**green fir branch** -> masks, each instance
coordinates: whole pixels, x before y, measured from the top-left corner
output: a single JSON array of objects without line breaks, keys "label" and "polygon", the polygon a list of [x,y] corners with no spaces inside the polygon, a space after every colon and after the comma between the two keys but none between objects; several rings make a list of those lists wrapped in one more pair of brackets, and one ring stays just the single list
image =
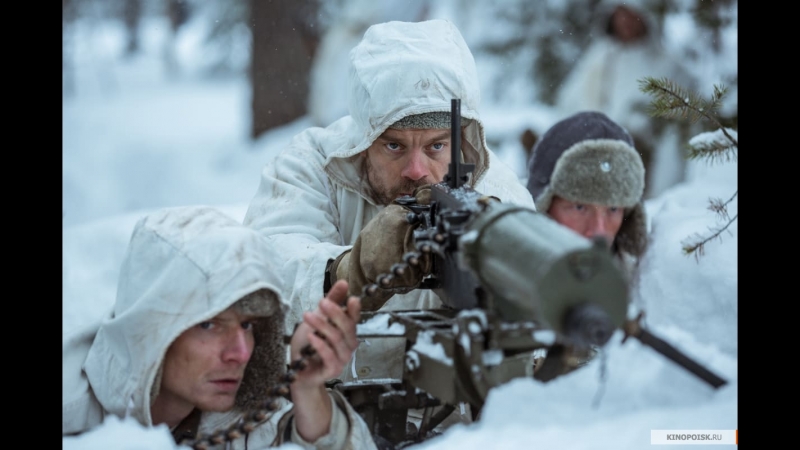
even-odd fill
[{"label": "green fir branch", "polygon": [[[695,241],[686,240],[682,242],[683,246],[682,250],[686,255],[690,255],[694,254],[696,260],[699,261],[699,257],[704,255],[705,249],[705,244],[713,240],[718,239],[721,241],[721,234],[727,230],[732,223],[738,219],[738,214],[729,219],[723,227],[715,228],[708,228],[713,233],[705,237],[697,233],[693,236]],[[729,230],[727,234],[731,234]]]},{"label": "green fir branch", "polygon": [[694,92],[686,89],[665,77],[659,79],[654,77],[645,77],[639,80],[640,90],[645,93],[649,94],[653,97],[649,111],[652,116],[673,119],[677,118],[694,123],[703,118],[712,122],[720,129],[724,128],[715,115],[722,105],[722,100],[727,93],[727,87],[719,85],[714,85],[714,91],[709,101],[707,101]]},{"label": "green fir branch", "polygon": [[737,161],[738,142],[737,137],[734,136],[735,132],[731,130],[723,134],[724,129],[714,132],[702,133],[691,140],[687,147],[687,159],[693,160],[701,158],[707,159],[710,163]]},{"label": "green fir branch", "polygon": [[[736,132],[725,128],[716,115],[728,90],[723,86],[714,85],[712,94],[709,100],[705,100],[693,92],[687,90],[666,78],[643,77],[639,82],[641,91],[653,97],[649,109],[650,116],[671,119],[679,119],[693,123],[704,119],[715,125],[717,130],[711,133],[702,133],[691,140],[688,146],[688,159],[703,158],[710,162],[737,160],[738,144],[738,136]],[[724,202],[720,199],[709,199],[709,209],[727,221],[722,227],[709,228],[711,234],[704,236],[696,233],[682,242],[682,249],[685,255],[694,255],[697,261],[704,253],[706,244],[715,239],[720,239],[723,232],[727,232],[732,223],[738,219],[738,213],[730,218],[727,207],[738,195],[737,189],[730,199]]]},{"label": "green fir branch", "polygon": [[732,196],[731,198],[724,202],[718,198],[713,198],[709,200],[709,205],[708,209],[718,214],[722,219],[726,220],[730,220],[729,213],[728,215],[727,207],[738,195],[738,189]]}]

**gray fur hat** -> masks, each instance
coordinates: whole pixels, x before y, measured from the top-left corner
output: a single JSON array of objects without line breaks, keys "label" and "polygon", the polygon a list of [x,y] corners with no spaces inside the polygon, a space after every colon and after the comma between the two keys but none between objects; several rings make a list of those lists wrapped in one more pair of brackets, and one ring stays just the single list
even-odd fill
[{"label": "gray fur hat", "polygon": [[[451,121],[450,112],[440,111],[430,112],[407,116],[392,124],[389,128],[401,130],[406,129],[451,129]],[[462,116],[461,121],[462,127],[468,125],[471,121]]]},{"label": "gray fur hat", "polygon": [[278,295],[269,289],[260,289],[242,298],[233,305],[243,313],[261,317],[254,331],[255,345],[236,398],[236,406],[243,409],[250,409],[263,407],[263,403],[271,394],[267,388],[274,386],[281,381],[286,368],[286,349],[283,337],[285,315],[281,309]]},{"label": "gray fur hat", "polygon": [[638,257],[644,253],[647,243],[646,217],[642,199],[644,191],[645,177],[644,165],[629,133],[603,113],[595,111],[584,111],[572,115],[558,122],[549,129],[535,145],[529,163],[527,188],[531,193],[538,211],[547,213],[555,194],[572,202],[591,203],[625,207],[625,216],[612,248],[617,253],[622,251]]}]

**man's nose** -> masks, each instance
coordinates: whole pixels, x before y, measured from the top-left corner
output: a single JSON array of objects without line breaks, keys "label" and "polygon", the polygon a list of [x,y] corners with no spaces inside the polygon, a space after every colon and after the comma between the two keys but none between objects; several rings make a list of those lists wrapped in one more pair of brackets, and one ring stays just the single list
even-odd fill
[{"label": "man's nose", "polygon": [[426,157],[421,149],[415,148],[410,151],[408,159],[401,173],[402,176],[413,181],[417,181],[426,177],[430,174],[426,162]]},{"label": "man's nose", "polygon": [[608,219],[601,214],[594,214],[591,219],[590,224],[586,231],[585,236],[591,239],[598,237],[602,237],[605,238],[609,246],[613,242],[614,236],[611,235]]},{"label": "man's nose", "polygon": [[223,361],[230,362],[244,363],[248,362],[252,352],[252,340],[249,336],[247,331],[243,329],[239,329],[232,332],[229,336],[223,351]]}]

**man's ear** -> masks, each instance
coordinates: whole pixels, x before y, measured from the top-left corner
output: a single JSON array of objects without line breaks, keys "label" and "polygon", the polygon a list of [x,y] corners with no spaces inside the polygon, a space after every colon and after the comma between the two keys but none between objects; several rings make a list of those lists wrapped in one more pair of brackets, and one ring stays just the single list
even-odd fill
[{"label": "man's ear", "polygon": [[638,258],[644,254],[649,244],[649,237],[647,229],[647,217],[643,204],[640,202],[629,211],[625,216],[622,224],[616,236],[614,243],[618,250],[628,253]]}]

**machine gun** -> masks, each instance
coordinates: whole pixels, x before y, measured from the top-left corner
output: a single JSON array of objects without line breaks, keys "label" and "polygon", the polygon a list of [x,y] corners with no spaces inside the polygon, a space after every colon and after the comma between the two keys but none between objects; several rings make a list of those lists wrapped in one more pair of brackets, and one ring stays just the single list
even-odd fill
[{"label": "machine gun", "polygon": [[[389,378],[332,383],[332,387],[343,391],[385,448],[401,448],[405,443],[421,441],[459,405],[468,404],[475,417],[490,390],[517,377],[533,377],[545,382],[561,373],[556,362],[565,349],[589,350],[604,346],[619,328],[693,372],[716,388],[726,382],[640,326],[639,319],[627,320],[629,297],[626,275],[603,241],[591,242],[531,208],[507,204],[473,190],[467,183],[475,165],[460,163],[461,133],[460,99],[451,100],[451,164],[444,181],[431,186],[431,203],[420,205],[412,195],[395,200],[409,209],[408,222],[414,225],[415,251],[408,254],[386,274],[364,290],[367,296],[424,257],[432,258],[432,273],[421,282],[420,289],[433,289],[445,305],[442,309],[362,313],[357,335],[360,339],[405,338],[404,365]],[[407,430],[408,411],[423,410],[416,430]],[[539,368],[535,366],[533,356],[537,351],[548,354]]]}]

